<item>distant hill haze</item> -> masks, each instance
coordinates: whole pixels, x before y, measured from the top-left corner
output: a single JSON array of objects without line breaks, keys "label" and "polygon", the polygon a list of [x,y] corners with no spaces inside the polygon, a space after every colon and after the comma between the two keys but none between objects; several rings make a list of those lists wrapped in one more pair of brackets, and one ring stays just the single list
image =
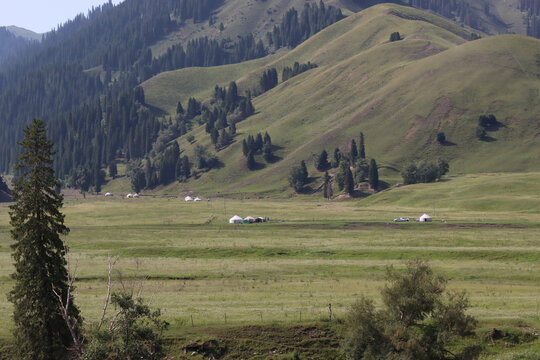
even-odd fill
[{"label": "distant hill haze", "polygon": [[0,64],[11,55],[15,53],[29,43],[28,39],[17,35],[10,29],[6,27],[0,27]]},{"label": "distant hill haze", "polygon": [[36,33],[30,30],[12,25],[13,26],[7,26],[6,29],[16,36],[19,37],[29,40],[31,40],[40,41],[43,35],[43,34]]}]

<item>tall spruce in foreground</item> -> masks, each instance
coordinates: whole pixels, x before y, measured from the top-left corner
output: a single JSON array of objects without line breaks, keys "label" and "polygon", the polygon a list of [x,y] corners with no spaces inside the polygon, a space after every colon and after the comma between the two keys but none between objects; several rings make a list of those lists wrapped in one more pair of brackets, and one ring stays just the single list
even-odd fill
[{"label": "tall spruce in foreground", "polygon": [[[53,145],[46,137],[46,126],[43,121],[35,119],[25,130],[25,138],[18,144],[23,148],[15,169],[19,175],[14,184],[13,200],[17,202],[9,208],[12,228],[11,235],[15,243],[12,245],[15,270],[11,277],[15,280],[15,286],[8,296],[9,301],[14,304],[14,335],[19,359],[46,360],[66,359],[73,340],[60,312],[58,299],[53,292],[53,288],[65,301],[68,293],[68,276],[65,257],[65,248],[60,236],[68,234],[69,230],[64,224],[64,216],[60,211],[64,198],[55,191],[60,186],[52,168]],[[78,309],[70,298],[69,314],[73,323],[80,327],[81,321]]]}]

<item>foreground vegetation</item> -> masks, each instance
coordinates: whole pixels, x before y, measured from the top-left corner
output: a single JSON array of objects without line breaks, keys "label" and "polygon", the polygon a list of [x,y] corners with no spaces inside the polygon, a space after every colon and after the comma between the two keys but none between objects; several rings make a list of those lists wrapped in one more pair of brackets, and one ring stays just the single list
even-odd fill
[{"label": "foreground vegetation", "polygon": [[[166,335],[176,356],[186,344],[216,339],[228,345],[231,358],[264,350],[291,353],[297,348],[302,356],[309,355],[309,340],[322,351],[308,358],[328,358],[329,351],[335,354],[341,341],[339,321],[344,319],[349,307],[363,294],[380,302],[379,291],[383,283],[386,264],[403,270],[403,260],[418,257],[429,260],[435,271],[448,277],[450,290],[467,290],[471,301],[470,313],[479,320],[478,341],[493,327],[516,335],[518,344],[507,339],[484,343],[485,353],[493,358],[519,358],[517,354],[539,351],[538,341],[518,343],[540,327],[540,249],[537,242],[540,231],[539,174],[497,174],[454,177],[442,182],[398,187],[361,200],[345,201],[303,200],[206,199],[200,203],[186,203],[180,199],[142,197],[137,199],[67,196],[65,210],[73,261],[78,263],[79,278],[75,297],[87,324],[99,321],[106,293],[107,254],[119,255],[113,276],[115,289],[136,287],[141,276],[148,276],[143,294],[171,325]],[[0,206],[0,291],[5,295],[13,286],[7,204]],[[4,343],[10,341],[12,307],[5,298],[0,303],[0,335]],[[226,221],[234,215],[270,216],[269,224],[231,225]],[[393,223],[392,219],[399,216],[417,217],[424,212],[430,213],[436,221],[431,224]],[[328,322],[328,304],[332,304],[335,321]]]}]

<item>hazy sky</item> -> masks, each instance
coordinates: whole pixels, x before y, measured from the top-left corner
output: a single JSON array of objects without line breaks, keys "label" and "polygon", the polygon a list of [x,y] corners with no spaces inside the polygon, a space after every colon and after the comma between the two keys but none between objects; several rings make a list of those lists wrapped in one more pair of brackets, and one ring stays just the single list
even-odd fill
[{"label": "hazy sky", "polygon": [[[109,0],[0,0],[0,26],[8,26],[13,25],[28,29],[38,33],[46,32],[54,28],[68,20],[73,18],[80,13],[87,13],[87,10],[94,6],[101,5]],[[121,0],[113,0],[114,5],[123,1]]]}]

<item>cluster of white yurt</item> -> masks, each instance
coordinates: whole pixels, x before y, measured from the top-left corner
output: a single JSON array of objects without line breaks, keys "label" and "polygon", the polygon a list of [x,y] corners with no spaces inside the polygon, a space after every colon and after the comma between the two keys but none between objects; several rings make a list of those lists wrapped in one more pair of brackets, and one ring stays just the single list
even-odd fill
[{"label": "cluster of white yurt", "polygon": [[186,196],[184,200],[187,202],[198,202],[202,201],[202,199],[198,197],[193,198],[190,196]]},{"label": "cluster of white yurt", "polygon": [[255,218],[251,216],[247,216],[246,218],[243,218],[237,215],[234,215],[233,217],[229,219],[229,223],[232,224],[241,224],[262,223],[267,222],[271,219],[268,217],[259,217]]},{"label": "cluster of white yurt", "polygon": [[126,198],[130,199],[133,198],[137,198],[141,197],[137,193],[133,194],[130,193],[126,195]]},{"label": "cluster of white yurt", "polygon": [[423,214],[420,218],[416,219],[417,222],[432,222],[432,217],[427,214]]}]

